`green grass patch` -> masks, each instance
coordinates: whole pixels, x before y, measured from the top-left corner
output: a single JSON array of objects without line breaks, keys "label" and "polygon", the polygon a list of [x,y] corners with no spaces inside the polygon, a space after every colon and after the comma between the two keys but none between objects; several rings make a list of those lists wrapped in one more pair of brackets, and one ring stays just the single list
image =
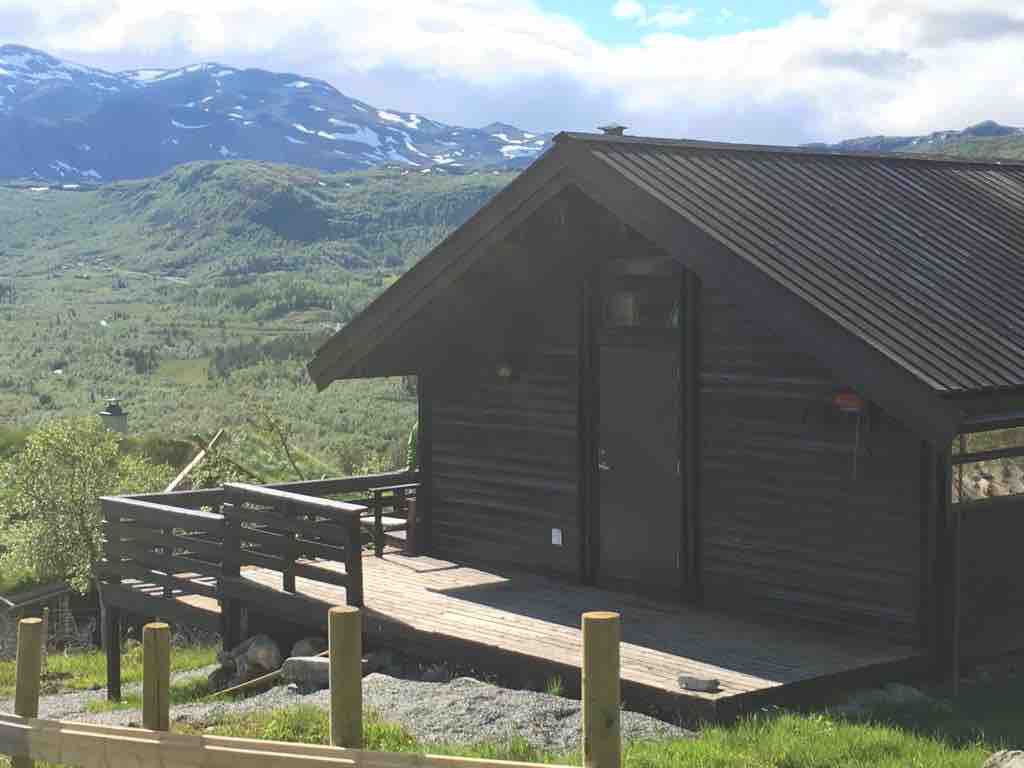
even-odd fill
[{"label": "green grass patch", "polygon": [[[61,654],[52,654],[48,657],[46,670],[43,677],[44,692],[54,692],[60,690],[84,690],[97,689],[106,685],[106,666],[105,655],[102,651],[91,650],[84,652]],[[191,670],[209,665],[216,662],[217,646],[197,646],[172,649],[172,672]],[[122,661],[122,684],[128,684],[142,682],[142,650],[140,645],[135,645],[124,653]],[[0,661],[0,697],[13,697],[15,680],[15,661]]]},{"label": "green grass patch", "polygon": [[[196,702],[206,697],[211,692],[206,677],[195,677],[171,683],[169,697],[172,706]],[[105,700],[90,703],[87,707],[87,712],[94,713],[121,710],[141,710],[142,706],[141,692],[136,692],[126,696],[120,702],[113,702]]]},{"label": "green grass patch", "polygon": [[156,376],[180,385],[199,385],[208,383],[208,369],[210,357],[193,359],[167,359],[160,361],[155,372]]}]

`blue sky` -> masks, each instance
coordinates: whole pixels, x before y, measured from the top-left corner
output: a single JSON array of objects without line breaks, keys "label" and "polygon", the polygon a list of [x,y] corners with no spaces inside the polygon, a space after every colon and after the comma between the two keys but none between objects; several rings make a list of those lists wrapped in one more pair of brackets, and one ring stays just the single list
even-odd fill
[{"label": "blue sky", "polygon": [[824,7],[815,0],[760,0],[754,3],[742,1],[731,3],[711,1],[644,3],[646,19],[635,16],[614,15],[613,11],[619,3],[612,0],[543,0],[539,4],[543,9],[567,16],[579,22],[584,29],[597,39],[613,45],[634,44],[658,28],[652,20],[661,11],[670,11],[664,18],[678,23],[670,29],[695,37],[701,38],[775,26],[799,14],[824,15]]},{"label": "blue sky", "polygon": [[612,120],[629,125],[631,134],[788,144],[879,134],[917,134],[964,127],[987,119],[1024,126],[1024,84],[1015,65],[1024,49],[1024,3],[997,0],[557,0],[230,0],[0,0],[0,35],[5,41],[30,45],[80,63],[112,69],[182,66],[207,60],[324,78],[346,93],[383,108],[414,111],[451,124],[478,126],[501,120],[532,130],[589,130]]}]

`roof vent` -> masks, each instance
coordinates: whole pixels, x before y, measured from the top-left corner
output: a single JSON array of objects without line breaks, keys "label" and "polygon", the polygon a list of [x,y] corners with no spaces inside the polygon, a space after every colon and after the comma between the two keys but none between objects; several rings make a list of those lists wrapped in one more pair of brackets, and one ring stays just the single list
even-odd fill
[{"label": "roof vent", "polygon": [[613,123],[605,125],[598,126],[599,129],[603,134],[611,136],[623,136],[625,131],[629,126]]}]

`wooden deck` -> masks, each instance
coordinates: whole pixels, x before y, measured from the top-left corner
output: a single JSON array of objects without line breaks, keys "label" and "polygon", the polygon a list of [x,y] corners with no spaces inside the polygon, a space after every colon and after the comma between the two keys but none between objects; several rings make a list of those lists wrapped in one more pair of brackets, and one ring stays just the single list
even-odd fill
[{"label": "wooden deck", "polygon": [[[769,703],[781,703],[835,687],[867,683],[916,670],[922,661],[916,648],[758,623],[703,610],[514,572],[476,569],[444,560],[389,553],[382,559],[368,555],[363,558],[366,626],[371,643],[376,637],[408,652],[452,659],[485,671],[506,672],[514,670],[523,681],[543,682],[546,675],[560,674],[568,691],[578,690],[581,649],[580,614],[588,610],[615,610],[622,614],[623,638],[621,656],[624,697],[628,706],[652,705],[693,717],[720,718]],[[296,592],[323,604],[343,604],[344,589],[299,578]],[[722,689],[714,694],[682,690],[677,680],[680,674],[718,678]],[[241,572],[247,579],[276,594],[281,588],[281,574],[249,566]],[[181,599],[205,611],[217,612],[216,600],[192,595]],[[311,610],[309,625],[321,625],[326,611]],[[258,611],[259,599],[247,602],[249,611]]]}]

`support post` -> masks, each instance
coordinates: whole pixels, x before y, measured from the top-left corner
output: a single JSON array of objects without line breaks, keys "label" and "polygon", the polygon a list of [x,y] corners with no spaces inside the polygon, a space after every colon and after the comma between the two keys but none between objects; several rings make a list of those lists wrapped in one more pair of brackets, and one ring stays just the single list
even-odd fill
[{"label": "support post", "polygon": [[417,536],[418,523],[417,512],[417,498],[408,496],[403,493],[403,497],[406,510],[406,537],[403,553],[408,556],[416,556],[419,551]]},{"label": "support post", "polygon": [[[282,589],[286,592],[295,594],[296,590],[295,562],[298,545],[296,541],[299,533],[293,531],[284,533],[285,547],[284,564],[282,568]],[[297,520],[302,512],[296,506],[289,502],[283,502],[280,508],[281,513],[285,517]]]},{"label": "support post", "polygon": [[41,667],[44,671],[47,667],[48,644],[49,630],[49,606],[42,607],[41,618],[42,623],[41,632]]},{"label": "support post", "polygon": [[[41,654],[42,620],[38,618],[26,618],[20,620],[18,625],[17,642],[15,695],[14,709],[16,715],[29,718],[38,718],[41,668]],[[31,768],[35,764],[31,759],[23,757],[15,757],[12,761],[13,768]]]},{"label": "support post", "polygon": [[331,609],[328,616],[329,642],[330,718],[330,743],[334,746],[353,748],[362,748],[362,618],[360,609],[352,606],[340,606]]},{"label": "support post", "polygon": [[621,759],[620,712],[620,617],[617,612],[585,612],[582,617],[583,645],[582,688],[583,728],[583,763],[586,768],[620,768]]},{"label": "support post", "polygon": [[362,607],[364,603],[362,559],[361,528],[359,516],[352,516],[347,523],[348,534],[345,546],[345,568],[348,581],[346,589],[346,602],[348,606]]},{"label": "support post", "polygon": [[167,623],[153,622],[145,625],[143,629],[143,682],[142,711],[143,727],[150,730],[169,731],[170,644],[170,629]]},{"label": "support post", "polygon": [[108,604],[105,608],[105,643],[107,675],[107,700],[112,701],[121,701],[121,616],[119,608]]},{"label": "support post", "polygon": [[237,579],[240,575],[240,521],[236,513],[237,507],[234,503],[226,502],[221,505],[221,513],[224,517],[221,569],[222,578],[220,586],[221,594],[221,635],[224,651],[233,650],[241,641],[241,605],[237,600],[227,596],[223,582]]}]

